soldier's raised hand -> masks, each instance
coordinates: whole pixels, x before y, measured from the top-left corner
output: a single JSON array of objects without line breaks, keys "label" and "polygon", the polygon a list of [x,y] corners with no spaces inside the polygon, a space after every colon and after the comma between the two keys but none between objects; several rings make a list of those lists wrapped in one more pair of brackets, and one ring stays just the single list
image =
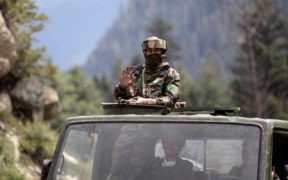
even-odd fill
[{"label": "soldier's raised hand", "polygon": [[120,88],[125,89],[129,87],[129,86],[133,86],[133,81],[134,83],[135,77],[133,75],[134,69],[131,67],[126,68],[124,71],[123,69],[122,77],[121,77],[119,85],[120,85]]},{"label": "soldier's raised hand", "polygon": [[134,73],[135,69],[133,67],[129,67],[127,68],[123,71],[122,76],[119,83],[120,88],[126,91],[127,95],[134,97],[136,93],[136,89],[134,84],[135,78]]}]

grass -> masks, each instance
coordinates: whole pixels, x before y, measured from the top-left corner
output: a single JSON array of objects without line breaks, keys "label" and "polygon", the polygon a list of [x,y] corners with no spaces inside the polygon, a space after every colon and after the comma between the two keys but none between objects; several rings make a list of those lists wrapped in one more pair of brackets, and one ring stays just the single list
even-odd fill
[{"label": "grass", "polygon": [[51,158],[53,154],[55,145],[56,143],[56,133],[50,129],[49,125],[44,122],[40,121],[38,121],[33,123],[29,122],[24,125],[22,129],[22,134],[20,142],[20,151],[27,155],[31,157],[36,164],[41,165],[43,160],[49,158]]},{"label": "grass", "polygon": [[13,145],[5,138],[4,133],[0,133],[0,145],[1,143],[0,150],[0,174],[1,180],[23,180],[25,179],[23,173],[22,175],[14,165],[15,161]]}]

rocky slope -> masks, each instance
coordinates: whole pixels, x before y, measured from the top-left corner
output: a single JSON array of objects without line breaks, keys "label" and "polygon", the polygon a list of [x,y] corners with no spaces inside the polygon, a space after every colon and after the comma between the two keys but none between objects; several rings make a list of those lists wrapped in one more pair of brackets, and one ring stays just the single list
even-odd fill
[{"label": "rocky slope", "polygon": [[[22,121],[30,119],[31,121],[52,120],[55,113],[59,108],[58,104],[59,100],[58,94],[55,90],[48,86],[46,86],[37,79],[33,78],[23,78],[19,77],[17,82],[11,82],[9,77],[17,66],[18,61],[22,61],[17,57],[16,48],[17,41],[10,29],[7,27],[5,19],[0,10],[0,145],[0,179],[28,179],[30,180],[39,179],[40,173],[40,169],[39,165],[35,164],[33,157],[23,153],[23,147],[21,151],[20,145],[23,140],[23,132],[24,124]],[[38,132],[37,137],[42,136]],[[12,115],[12,114],[16,115],[17,119]],[[32,144],[31,149],[35,148]],[[27,157],[25,161],[23,157]]]}]

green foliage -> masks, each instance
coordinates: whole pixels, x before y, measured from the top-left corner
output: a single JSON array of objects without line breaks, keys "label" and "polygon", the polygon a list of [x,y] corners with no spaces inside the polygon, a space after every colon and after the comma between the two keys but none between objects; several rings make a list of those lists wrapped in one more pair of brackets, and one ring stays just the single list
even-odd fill
[{"label": "green foliage", "polygon": [[36,49],[32,49],[32,45],[35,41],[34,34],[40,31],[44,28],[44,23],[48,19],[46,15],[38,12],[38,8],[33,0],[0,0],[0,6],[8,27],[12,32],[16,40],[17,46],[17,57],[15,66],[11,73],[15,76],[19,78],[31,76],[48,76],[55,72],[55,67],[51,65],[50,61],[45,55],[46,50],[45,47],[40,47]]},{"label": "green foliage", "polygon": [[195,107],[199,106],[200,88],[197,86],[195,81],[187,71],[184,67],[178,67],[177,69],[181,78],[181,94],[180,101],[184,101],[187,103],[187,107]]},{"label": "green foliage", "polygon": [[199,104],[205,106],[227,106],[231,105],[229,96],[227,92],[227,86],[224,82],[224,79],[220,71],[217,67],[217,65],[211,60],[213,59],[207,59],[204,64],[202,68],[202,70],[198,79],[197,78],[197,83],[198,87],[200,87],[201,91],[200,95],[201,99]]},{"label": "green foliage", "polygon": [[5,138],[3,134],[0,133],[0,145],[1,143],[0,150],[0,176],[2,180],[24,180],[24,176],[17,170],[14,164],[15,163],[14,150],[12,144]]},{"label": "green foliage", "polygon": [[288,86],[287,80],[288,76],[288,51],[287,47],[288,43],[288,29],[287,22],[278,10],[274,3],[270,0],[258,1],[260,0],[255,0],[250,2],[255,6],[254,10],[243,8],[243,12],[242,16],[243,20],[241,24],[239,24],[240,28],[244,34],[244,40],[241,44],[241,53],[238,57],[236,63],[237,63],[232,69],[234,77],[231,83],[231,88],[233,92],[233,96],[234,102],[242,106],[246,116],[259,116],[271,118],[276,118],[287,117],[286,113],[288,109],[285,104],[287,104],[288,96],[287,90]]},{"label": "green foliage", "polygon": [[28,122],[23,126],[22,131],[22,137],[20,143],[20,151],[32,157],[33,161],[39,164],[40,165],[44,159],[48,158],[52,158],[52,156],[54,152],[54,148],[56,144],[56,133],[50,129],[49,125],[44,122],[39,121],[33,122],[35,123]]},{"label": "green foliage", "polygon": [[200,75],[196,79],[192,79],[191,75],[183,68],[178,68],[180,73],[182,89],[181,87],[182,94],[181,92],[181,101],[187,101],[187,107],[195,108],[202,107],[226,106],[232,105],[231,104],[230,98],[227,94],[227,88],[221,75],[221,74],[211,59],[207,59],[203,66]]},{"label": "green foliage", "polygon": [[[33,76],[40,77],[49,79],[51,75],[55,74],[57,69],[52,65],[49,59],[45,55],[46,50],[45,47],[33,48],[31,46],[35,47],[35,38],[32,36],[44,28],[44,24],[47,20],[47,16],[39,12],[34,0],[0,0],[0,7],[8,27],[11,31],[16,41],[16,60],[12,70],[9,74],[1,78],[0,86],[0,90],[10,91],[17,82],[23,78]],[[52,156],[56,136],[49,128],[47,124],[39,122],[31,123],[27,123],[23,128],[17,119],[11,114],[6,113],[0,114],[0,118],[6,123],[7,131],[11,127],[24,130],[19,132],[20,136],[22,132],[23,134],[20,144],[21,151],[34,158],[35,162],[41,164],[43,159]],[[0,156],[4,163],[0,162],[0,175],[1,179],[25,179],[15,168],[13,160],[13,148],[11,149],[10,145],[0,139],[1,143],[0,152]]]},{"label": "green foliage", "polygon": [[266,116],[271,117],[276,116],[274,115],[279,115],[278,118],[281,119],[287,119],[287,117],[288,113],[284,111],[283,103],[278,98],[271,94],[269,94],[265,103],[263,106],[266,109],[262,110],[264,111]]},{"label": "green foliage", "polygon": [[21,125],[19,121],[12,113],[8,112],[2,112],[4,113],[0,113],[0,121],[2,121],[8,126],[10,126],[17,129],[20,128],[20,124]]},{"label": "green foliage", "polygon": [[1,180],[23,180],[25,179],[23,174],[22,174],[17,170],[15,166],[9,167],[6,166],[2,167],[0,165],[1,170],[0,168],[0,174]]},{"label": "green foliage", "polygon": [[[86,79],[84,73],[78,68],[74,68],[60,78],[59,79],[60,83],[62,81],[56,89],[58,90],[60,98],[62,103],[61,104],[63,109],[63,113],[69,115],[69,116],[74,115],[86,115],[101,114],[101,95],[99,91],[95,87],[92,81],[88,79]],[[63,88],[57,88],[61,86]]]},{"label": "green foliage", "polygon": [[15,160],[14,154],[14,150],[12,145],[4,136],[4,134],[0,134],[0,144],[1,142],[0,151],[0,162],[1,162],[0,164],[9,165],[13,164]]},{"label": "green foliage", "polygon": [[102,109],[101,104],[103,96],[100,91],[100,87],[91,80],[87,79],[84,74],[79,67],[75,67],[68,71],[69,72],[59,74],[55,76],[55,80],[51,85],[55,88],[59,95],[61,111],[59,119],[52,123],[53,128],[59,129],[64,119],[73,116],[87,115],[91,115],[102,114]]}]

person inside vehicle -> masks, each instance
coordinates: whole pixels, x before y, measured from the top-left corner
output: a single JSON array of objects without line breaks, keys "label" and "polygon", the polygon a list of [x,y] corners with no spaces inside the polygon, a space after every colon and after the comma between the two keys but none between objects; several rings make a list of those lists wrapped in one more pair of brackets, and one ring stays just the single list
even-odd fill
[{"label": "person inside vehicle", "polygon": [[[114,93],[116,99],[121,100],[123,99],[128,101],[128,104],[135,105],[159,105],[173,107],[179,98],[180,92],[180,77],[177,71],[171,67],[167,61],[167,57],[165,54],[167,49],[167,45],[166,41],[154,36],[144,40],[142,44],[142,48],[145,59],[145,65],[140,65],[126,68],[124,71],[119,83],[115,88]],[[150,165],[153,159],[153,149],[159,136],[159,131],[155,125],[145,125],[129,124],[122,127],[119,135],[114,145],[112,161],[110,171],[108,177],[109,180],[135,180],[141,178],[141,175],[145,168]]]},{"label": "person inside vehicle", "polygon": [[276,166],[272,166],[272,173],[271,171],[272,180],[280,180],[280,179],[276,172],[275,167]]},{"label": "person inside vehicle", "polygon": [[148,174],[145,179],[146,180],[193,180],[195,179],[193,169],[193,164],[187,160],[182,159],[179,155],[181,150],[182,150],[185,145],[185,139],[180,133],[176,132],[166,132],[161,136],[162,146],[165,154],[165,158],[155,158],[152,165],[150,169],[146,174]]},{"label": "person inside vehicle", "polygon": [[257,151],[255,147],[259,146],[258,145],[248,139],[246,139],[243,141],[242,150],[242,157],[243,163],[239,166],[235,166],[230,170],[229,175],[243,178],[248,180],[252,180],[257,179],[258,156],[254,156],[257,154]]}]

